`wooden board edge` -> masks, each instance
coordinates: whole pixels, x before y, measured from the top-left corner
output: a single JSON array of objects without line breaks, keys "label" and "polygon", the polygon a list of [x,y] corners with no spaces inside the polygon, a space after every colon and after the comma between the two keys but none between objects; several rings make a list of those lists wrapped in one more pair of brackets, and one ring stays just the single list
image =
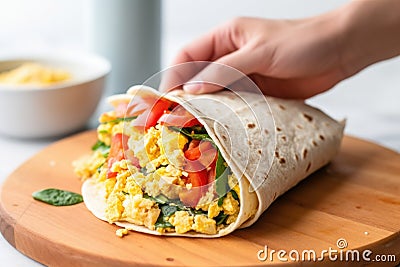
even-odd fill
[{"label": "wooden board edge", "polygon": [[6,211],[4,206],[3,205],[1,200],[0,205],[0,231],[3,236],[7,241],[9,243],[14,247],[16,248],[15,239],[15,229],[14,229],[16,222],[15,218],[11,217]]},{"label": "wooden board edge", "polygon": [[[343,139],[341,143],[341,147],[343,146],[343,142],[347,139],[347,142],[351,140],[352,141],[369,143],[367,144],[371,145],[378,146],[382,149],[386,150],[387,152],[392,153],[395,155],[400,156],[400,153],[397,151],[380,143],[378,143],[373,140],[366,138],[361,137],[346,133],[343,137]],[[340,153],[340,150],[339,151]]]}]

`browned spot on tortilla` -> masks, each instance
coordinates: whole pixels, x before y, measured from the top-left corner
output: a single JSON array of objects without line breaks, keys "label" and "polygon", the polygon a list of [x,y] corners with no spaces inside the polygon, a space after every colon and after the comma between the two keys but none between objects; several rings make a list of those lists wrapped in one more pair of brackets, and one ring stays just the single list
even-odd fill
[{"label": "browned spot on tortilla", "polygon": [[249,143],[247,144],[252,145],[252,142],[250,141],[247,142]]},{"label": "browned spot on tortilla", "polygon": [[275,157],[279,158],[280,156],[279,157],[279,152],[277,151],[275,151]]},{"label": "browned spot on tortilla", "polygon": [[267,134],[269,134],[269,131],[266,129],[264,129],[264,133]]},{"label": "browned spot on tortilla", "polygon": [[222,135],[222,139],[225,141],[227,141],[227,137],[224,135]]},{"label": "browned spot on tortilla", "polygon": [[311,162],[309,162],[306,169],[306,172],[308,172],[311,166]]},{"label": "browned spot on tortilla", "polygon": [[279,108],[283,110],[285,110],[285,107],[283,105],[279,104]]},{"label": "browned spot on tortilla", "polygon": [[248,126],[248,128],[252,129],[253,127],[254,129],[255,125],[254,123],[250,123],[246,126]]},{"label": "browned spot on tortilla", "polygon": [[287,140],[286,137],[286,136],[282,136],[281,138],[284,142],[285,141]]},{"label": "browned spot on tortilla", "polygon": [[309,150],[305,149],[303,151],[303,159],[305,159],[307,155],[308,151]]},{"label": "browned spot on tortilla", "polygon": [[260,150],[257,151],[259,152],[257,153],[262,154],[262,151]]},{"label": "browned spot on tortilla", "polygon": [[299,129],[303,129],[303,126],[298,124],[295,126]]},{"label": "browned spot on tortilla", "polygon": [[317,145],[316,141],[313,140],[312,143],[314,146],[318,146],[318,143]]},{"label": "browned spot on tortilla", "polygon": [[295,154],[295,158],[297,162],[299,158],[297,154]]},{"label": "browned spot on tortilla", "polygon": [[324,136],[323,135],[319,135],[319,137],[321,140],[325,140]]},{"label": "browned spot on tortilla", "polygon": [[357,209],[361,209],[361,206],[358,205],[354,207]]},{"label": "browned spot on tortilla", "polygon": [[303,115],[310,123],[313,119],[313,117],[305,113],[303,113]]},{"label": "browned spot on tortilla", "polygon": [[174,258],[169,257],[165,259],[168,261],[174,261]]},{"label": "browned spot on tortilla", "polygon": [[236,153],[238,154],[236,155],[241,156],[241,153],[239,152]]},{"label": "browned spot on tortilla", "polygon": [[225,126],[224,124],[225,128],[229,129],[229,126],[225,124]]},{"label": "browned spot on tortilla", "polygon": [[280,158],[279,161],[280,165],[281,164],[287,163],[286,162],[285,158]]},{"label": "browned spot on tortilla", "polygon": [[281,130],[281,128],[277,127],[276,127],[276,129],[279,133]]}]

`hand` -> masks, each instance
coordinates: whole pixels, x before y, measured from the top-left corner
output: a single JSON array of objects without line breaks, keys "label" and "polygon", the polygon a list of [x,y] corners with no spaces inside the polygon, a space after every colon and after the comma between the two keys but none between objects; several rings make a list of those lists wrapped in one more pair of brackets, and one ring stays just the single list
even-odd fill
[{"label": "hand", "polygon": [[[371,32],[357,34],[362,29],[368,28],[383,32],[379,27],[371,27],[371,23],[369,13],[373,13],[379,23],[379,15],[388,17],[388,9],[393,9],[393,3],[398,0],[382,0],[386,4],[376,7],[380,1],[368,1],[377,3],[365,3],[359,0],[334,11],[318,16],[300,20],[273,20],[253,18],[237,18],[219,27],[189,44],[180,51],[172,64],[174,65],[192,61],[211,61],[230,66],[249,76],[258,86],[264,94],[280,97],[299,98],[307,98],[327,90],[339,82],[382,58],[384,53],[394,56],[399,51],[373,53],[367,49],[373,45],[374,40],[369,39]],[[217,73],[210,65],[197,73],[187,72],[180,78],[184,84],[183,89],[190,93],[207,93],[216,91],[235,82],[238,77],[230,75],[224,75],[224,69]],[[166,81],[161,89],[165,91],[172,89]],[[203,81],[203,83],[189,84],[192,80]],[[391,23],[398,26],[400,20]],[[207,84],[211,81],[220,85]],[[381,38],[381,42],[385,42],[385,38]]]}]

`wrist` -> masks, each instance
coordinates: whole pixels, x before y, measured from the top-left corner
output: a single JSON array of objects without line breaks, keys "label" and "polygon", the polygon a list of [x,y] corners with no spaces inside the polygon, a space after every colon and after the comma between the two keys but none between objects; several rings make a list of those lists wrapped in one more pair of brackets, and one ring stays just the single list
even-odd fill
[{"label": "wrist", "polygon": [[339,48],[341,55],[342,68],[348,76],[352,75],[372,64],[396,56],[400,54],[400,20],[398,16],[400,9],[400,1],[396,0],[382,0],[378,1],[358,0],[349,3],[338,10],[338,18],[337,23]]}]

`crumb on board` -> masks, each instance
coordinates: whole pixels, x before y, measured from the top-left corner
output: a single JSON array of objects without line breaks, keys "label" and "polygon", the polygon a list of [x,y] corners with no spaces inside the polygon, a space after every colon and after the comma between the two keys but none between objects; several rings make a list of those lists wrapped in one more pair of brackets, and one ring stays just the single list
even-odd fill
[{"label": "crumb on board", "polygon": [[121,228],[116,230],[116,235],[121,238],[125,236],[126,235],[128,235],[129,230],[124,228]]}]

